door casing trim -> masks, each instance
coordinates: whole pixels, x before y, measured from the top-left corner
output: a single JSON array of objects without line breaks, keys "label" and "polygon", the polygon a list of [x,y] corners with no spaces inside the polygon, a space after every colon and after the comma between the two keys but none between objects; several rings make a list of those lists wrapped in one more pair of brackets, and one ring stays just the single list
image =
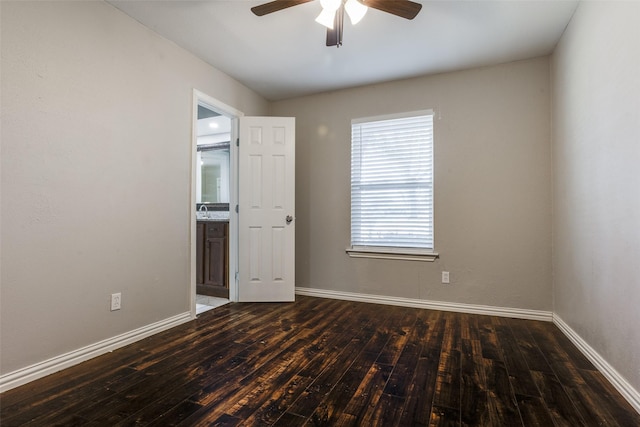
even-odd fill
[{"label": "door casing trim", "polygon": [[230,198],[229,203],[229,299],[234,302],[238,300],[238,285],[237,281],[238,261],[238,217],[235,207],[238,202],[238,148],[235,143],[238,137],[238,123],[240,118],[244,116],[243,112],[216,99],[197,89],[193,89],[192,108],[192,135],[190,147],[190,155],[191,161],[190,170],[191,174],[190,191],[190,215],[189,219],[190,229],[190,288],[191,314],[192,318],[196,318],[196,237],[196,178],[197,122],[197,112],[199,103],[209,107],[214,111],[231,119],[231,132],[229,180],[230,185],[229,194]]}]

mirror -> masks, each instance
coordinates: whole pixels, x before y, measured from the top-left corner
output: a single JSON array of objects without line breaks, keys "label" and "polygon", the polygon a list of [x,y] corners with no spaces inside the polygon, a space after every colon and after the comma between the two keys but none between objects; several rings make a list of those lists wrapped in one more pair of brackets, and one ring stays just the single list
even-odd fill
[{"label": "mirror", "polygon": [[212,146],[199,146],[197,154],[197,163],[199,166],[196,176],[197,203],[229,203],[229,164],[230,154],[229,143]]},{"label": "mirror", "polygon": [[230,182],[230,155],[231,119],[216,112],[208,106],[200,103],[198,106],[196,172],[196,201],[198,209],[202,203],[214,208],[222,208],[221,203],[228,210]]}]

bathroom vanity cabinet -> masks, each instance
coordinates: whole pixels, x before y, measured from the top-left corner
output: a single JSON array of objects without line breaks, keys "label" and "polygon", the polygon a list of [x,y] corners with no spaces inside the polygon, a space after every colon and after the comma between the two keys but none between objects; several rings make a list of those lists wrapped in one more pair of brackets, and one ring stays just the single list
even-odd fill
[{"label": "bathroom vanity cabinet", "polygon": [[196,264],[196,278],[197,294],[226,298],[229,298],[228,275],[228,222],[214,221],[197,221]]}]

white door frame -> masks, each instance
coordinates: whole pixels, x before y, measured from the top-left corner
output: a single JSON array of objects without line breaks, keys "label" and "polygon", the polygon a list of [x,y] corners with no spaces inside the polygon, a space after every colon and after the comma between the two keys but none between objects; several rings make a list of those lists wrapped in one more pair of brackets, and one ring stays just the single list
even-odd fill
[{"label": "white door frame", "polygon": [[191,156],[191,186],[190,209],[190,287],[191,317],[196,318],[196,243],[197,237],[196,228],[196,171],[198,166],[196,157],[197,145],[197,112],[199,103],[209,107],[214,111],[231,119],[231,128],[229,193],[230,197],[229,204],[230,209],[229,234],[229,299],[234,302],[238,300],[238,285],[236,272],[238,271],[238,217],[235,207],[238,202],[238,152],[235,142],[238,137],[238,122],[240,117],[244,116],[244,113],[194,88],[192,107],[192,138],[190,150]]}]

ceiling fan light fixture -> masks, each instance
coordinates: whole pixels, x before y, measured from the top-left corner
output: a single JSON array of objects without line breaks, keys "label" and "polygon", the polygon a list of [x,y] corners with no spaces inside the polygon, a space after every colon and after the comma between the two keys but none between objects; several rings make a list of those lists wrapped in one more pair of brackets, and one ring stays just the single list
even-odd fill
[{"label": "ceiling fan light fixture", "polygon": [[355,25],[364,17],[368,9],[368,7],[364,5],[357,0],[348,0],[345,4],[345,9],[349,17],[352,24]]},{"label": "ceiling fan light fixture", "polygon": [[[410,20],[414,19],[421,9],[423,4],[410,0],[319,0],[323,11],[314,20],[327,28],[326,46],[341,46],[345,10],[353,25],[357,24],[364,16],[369,7],[403,18]],[[316,0],[271,0],[266,3],[252,7],[251,11],[257,16],[261,16]]]},{"label": "ceiling fan light fixture", "polygon": [[315,20],[317,22],[329,29],[333,29],[335,20],[336,10],[331,10],[324,8]]}]

